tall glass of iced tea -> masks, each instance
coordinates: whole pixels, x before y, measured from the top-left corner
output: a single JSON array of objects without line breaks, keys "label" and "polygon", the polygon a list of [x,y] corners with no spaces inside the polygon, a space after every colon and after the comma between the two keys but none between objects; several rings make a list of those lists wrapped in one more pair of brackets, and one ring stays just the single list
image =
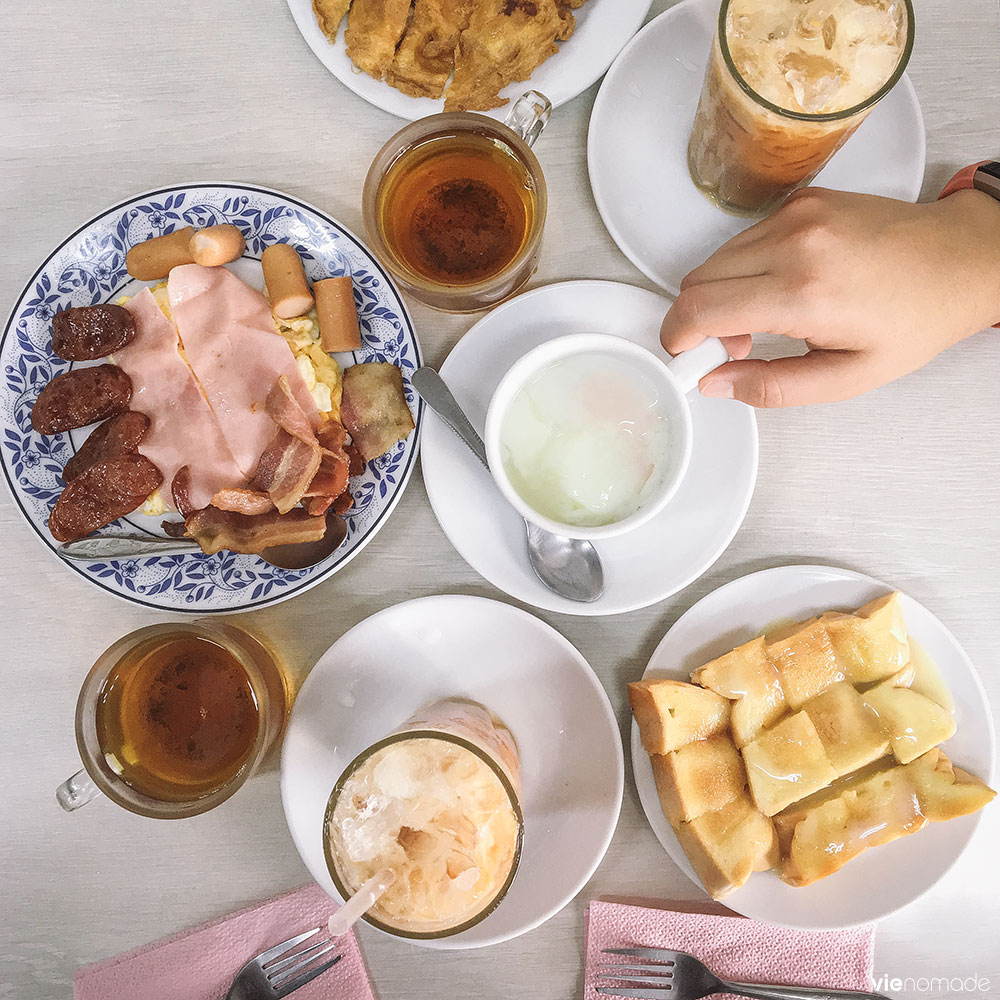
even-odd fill
[{"label": "tall glass of iced tea", "polygon": [[904,71],[913,46],[913,11],[911,0],[723,0],[688,150],[689,167],[695,183],[725,210],[744,215],[764,214],[774,209],[796,188],[809,182],[864,120],[874,105],[892,89]]}]

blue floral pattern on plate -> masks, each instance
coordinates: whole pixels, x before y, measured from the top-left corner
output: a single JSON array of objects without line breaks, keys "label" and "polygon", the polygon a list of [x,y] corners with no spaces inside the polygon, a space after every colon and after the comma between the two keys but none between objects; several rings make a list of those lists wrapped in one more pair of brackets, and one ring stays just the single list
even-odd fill
[{"label": "blue floral pattern on plate", "polygon": [[[347,515],[348,535],[342,546],[319,565],[299,572],[279,569],[255,557],[227,552],[86,563],[66,562],[66,566],[109,593],[145,607],[191,613],[234,612],[273,604],[298,594],[330,576],[354,557],[380,528],[402,494],[416,460],[422,404],[410,385],[409,376],[421,363],[420,348],[407,310],[389,277],[356,236],[315,207],[272,190],[236,183],[176,186],[159,190],[125,201],[90,221],[62,242],[32,277],[14,308],[0,344],[0,464],[17,505],[42,542],[54,554],[57,544],[47,530],[48,516],[63,487],[60,471],[91,430],[42,437],[31,428],[30,410],[39,392],[55,375],[74,367],[51,353],[51,318],[58,309],[111,301],[142,288],[125,271],[125,254],[132,245],[188,225],[199,227],[225,222],[236,224],[246,236],[247,248],[240,269],[255,268],[263,249],[276,242],[290,242],[298,249],[310,278],[351,274],[363,340],[361,350],[339,358],[343,366],[366,361],[388,361],[402,367],[407,398],[418,428],[351,483],[355,503]],[[104,530],[108,533],[161,532],[158,519],[133,514]]]}]

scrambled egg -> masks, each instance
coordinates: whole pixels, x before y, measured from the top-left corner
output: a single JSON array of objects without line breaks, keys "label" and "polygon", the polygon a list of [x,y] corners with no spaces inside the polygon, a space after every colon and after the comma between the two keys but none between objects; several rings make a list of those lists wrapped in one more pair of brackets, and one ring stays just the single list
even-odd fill
[{"label": "scrambled egg", "polygon": [[[288,342],[306,386],[323,418],[339,422],[342,393],[342,373],[336,361],[322,349],[317,313],[314,308],[308,315],[285,320],[272,316],[276,329]],[[158,489],[140,506],[139,513],[158,518],[168,512],[168,506]],[[167,290],[167,282],[163,281],[149,289],[162,312],[172,323],[172,316]],[[132,297],[123,295],[115,301],[123,306]]]},{"label": "scrambled egg", "polygon": [[335,360],[323,350],[320,341],[320,331],[316,312],[314,308],[309,314],[287,320],[273,317],[277,330],[285,337],[293,353],[305,383],[324,418],[339,421],[342,392],[342,378],[339,366]]}]

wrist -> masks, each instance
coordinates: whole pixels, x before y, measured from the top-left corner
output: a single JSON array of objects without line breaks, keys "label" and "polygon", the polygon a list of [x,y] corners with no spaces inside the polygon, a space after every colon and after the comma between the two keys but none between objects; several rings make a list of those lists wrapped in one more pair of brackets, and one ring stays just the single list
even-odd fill
[{"label": "wrist", "polygon": [[954,277],[956,305],[968,306],[969,327],[960,339],[1000,322],[1000,202],[980,191],[967,188],[956,191],[935,205],[947,216],[948,237],[946,243]]}]

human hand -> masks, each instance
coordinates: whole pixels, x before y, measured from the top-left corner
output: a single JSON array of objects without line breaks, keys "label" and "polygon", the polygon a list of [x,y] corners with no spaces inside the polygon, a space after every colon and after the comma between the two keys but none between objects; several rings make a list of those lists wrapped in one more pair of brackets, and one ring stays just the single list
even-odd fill
[{"label": "human hand", "polygon": [[[780,407],[841,400],[866,392],[923,366],[945,348],[1000,320],[1000,203],[980,192],[964,189],[938,202],[917,205],[880,197],[807,188],[797,192],[772,215],[734,238],[683,279],[680,294],[662,323],[661,343],[672,354],[692,348],[710,335],[722,338],[734,359],[701,379],[702,395],[738,399],[758,407]],[[777,334],[806,343],[807,354],[768,361],[747,358],[758,333]]]}]

